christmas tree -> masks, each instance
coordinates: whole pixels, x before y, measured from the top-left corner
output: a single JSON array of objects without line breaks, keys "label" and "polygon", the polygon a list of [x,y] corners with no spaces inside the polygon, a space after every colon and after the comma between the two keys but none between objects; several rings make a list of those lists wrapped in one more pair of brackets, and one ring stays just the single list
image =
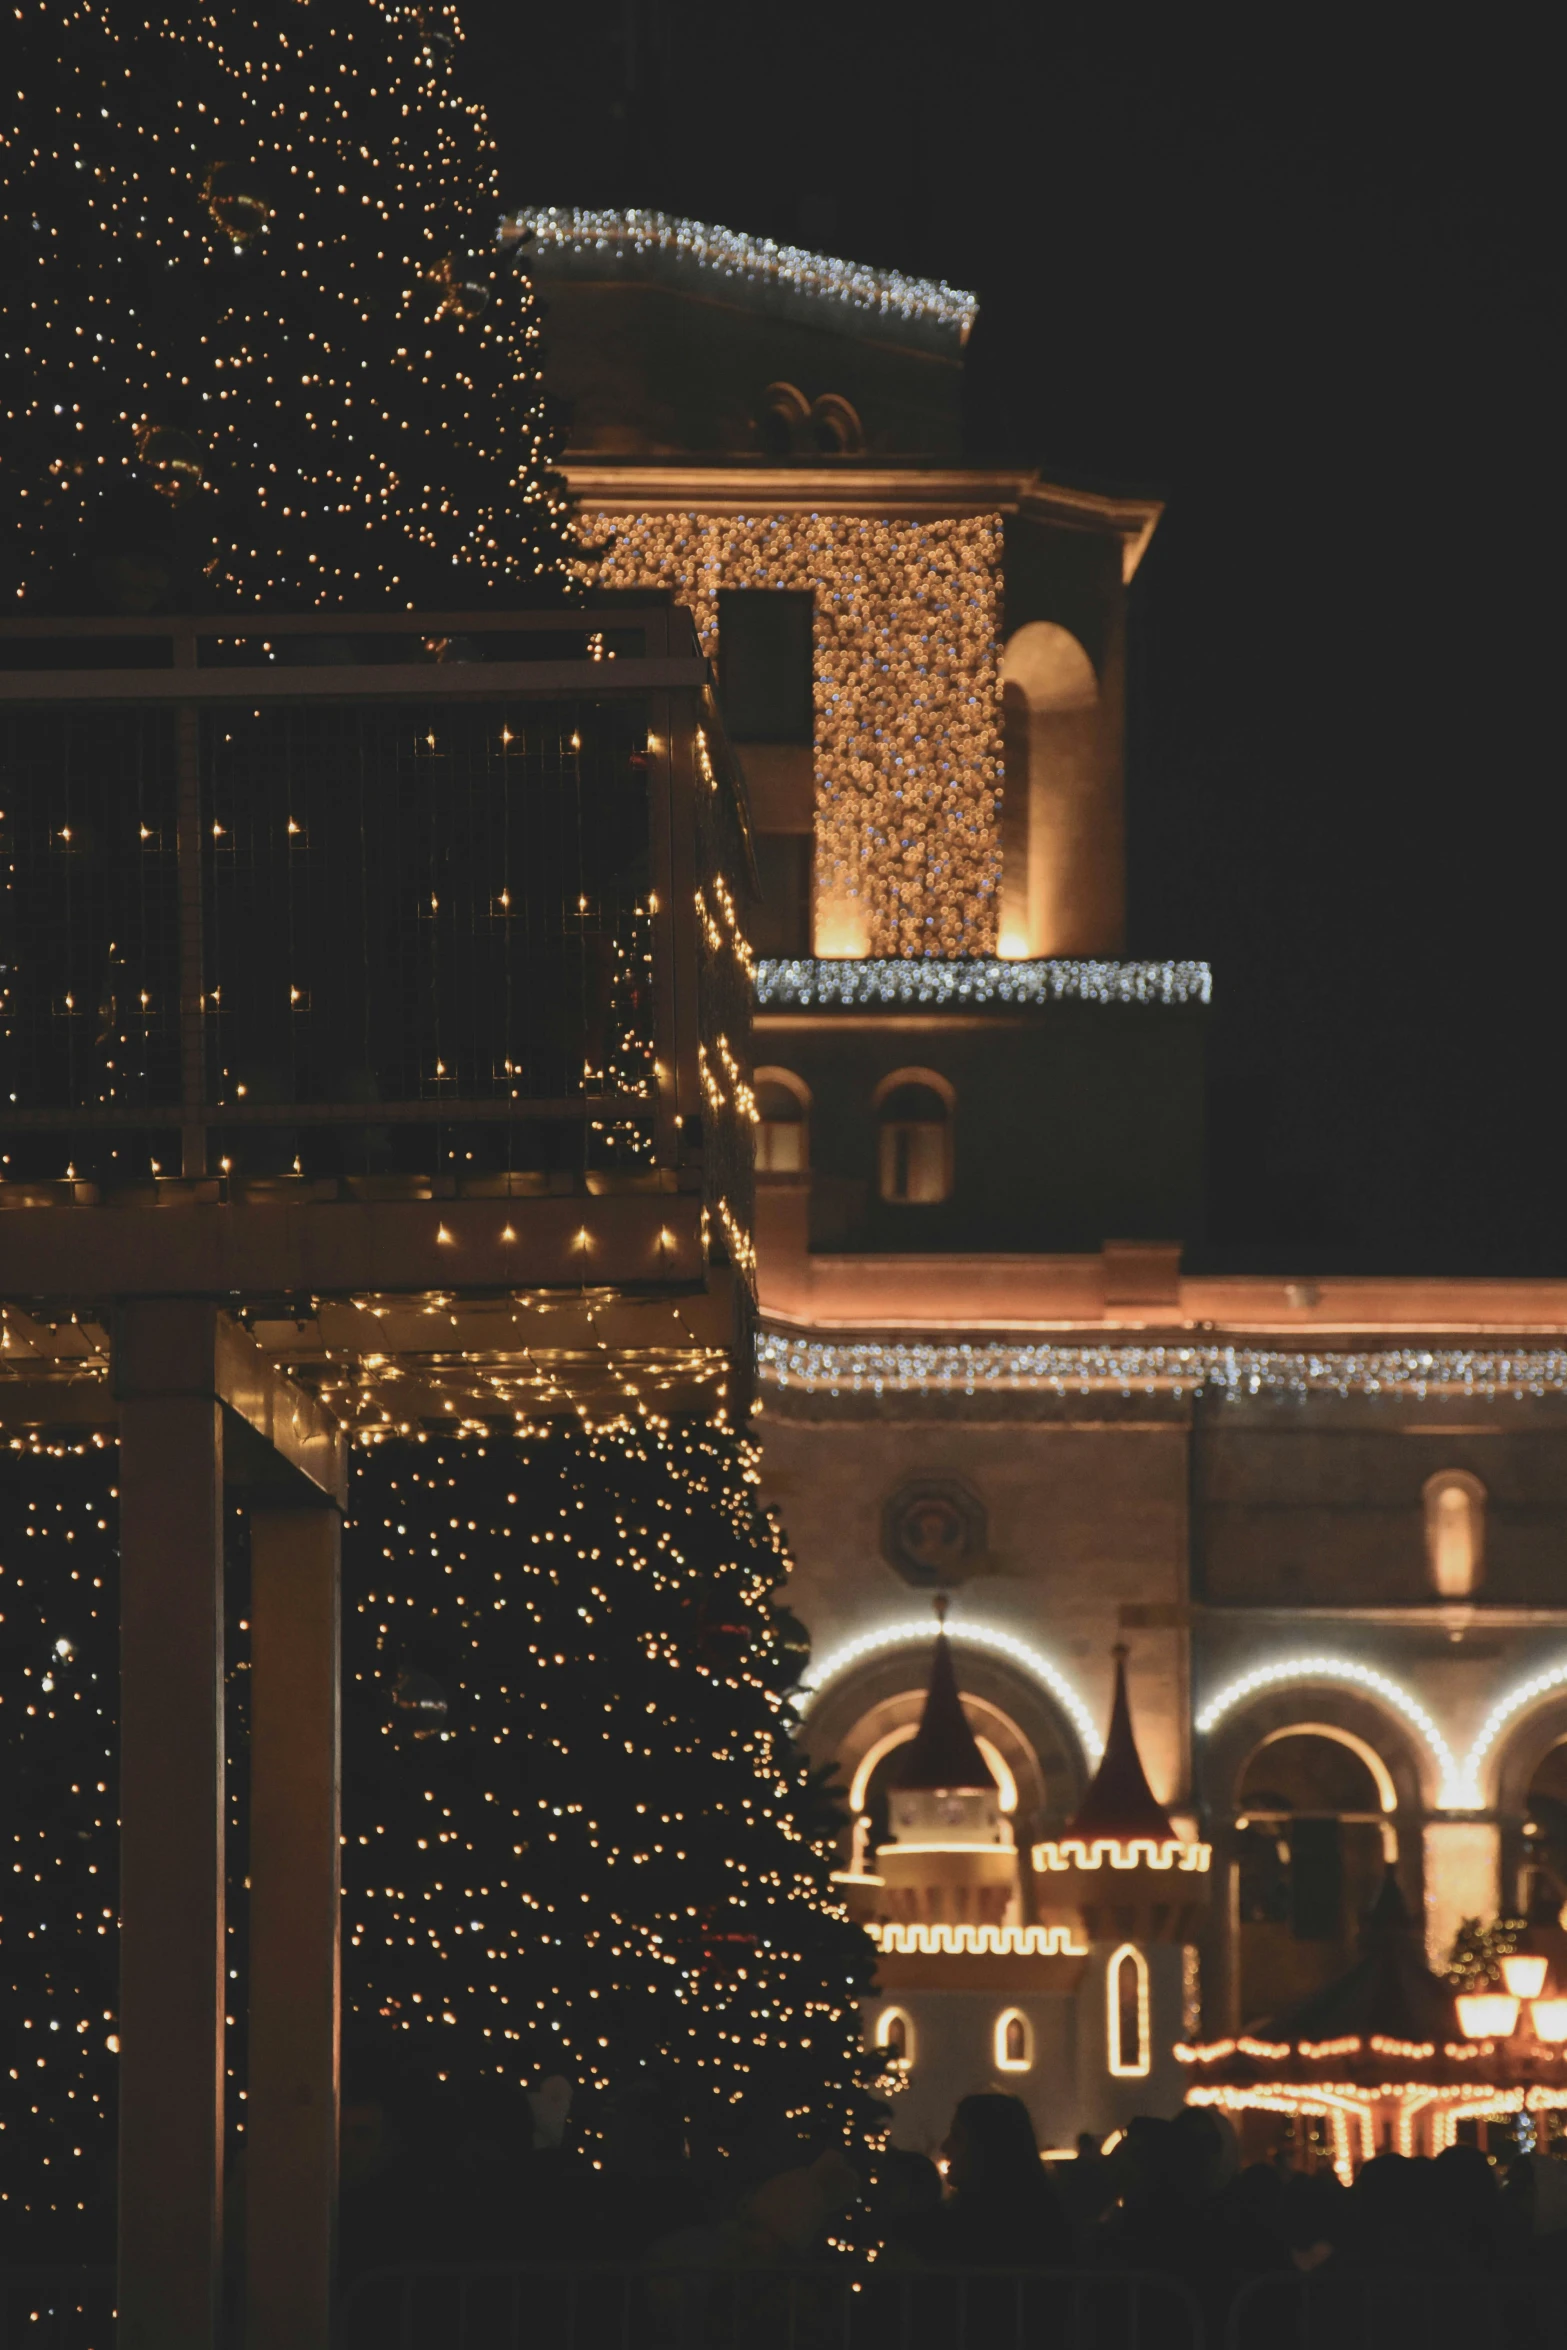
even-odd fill
[{"label": "christmas tree", "polygon": [[105,2258],[111,2243],[116,2054],[117,1807],[114,1760],[118,1614],[115,1489],[116,1448],[103,1440],[52,1445],[18,1439],[0,1457],[0,1770],[5,1788],[0,1959],[0,2258]]},{"label": "christmas tree", "polygon": [[450,2082],[533,2083],[559,2072],[590,2093],[653,2077],[678,2097],[697,2143],[721,2149],[761,2119],[840,2138],[865,2111],[856,1999],[870,1988],[871,1949],[830,1886],[837,1814],[792,1743],[788,1694],[804,1661],[797,1633],[769,1596],[788,1568],[779,1534],[757,1509],[750,1449],[716,1425],[649,1421],[593,1432],[569,1424],[539,1435],[387,1442],[367,1457],[356,1483],[346,1557],[345,2032],[350,2044],[382,2043]]},{"label": "christmas tree", "polygon": [[568,578],[564,492],[549,472],[535,307],[529,282],[495,244],[500,195],[483,110],[460,92],[460,29],[450,8],[363,0],[264,0],[259,10],[209,6],[150,18],[116,0],[19,0],[9,32],[7,91],[0,103],[0,406],[7,448],[0,480],[3,606],[12,610],[453,606],[534,601],[562,591]]}]

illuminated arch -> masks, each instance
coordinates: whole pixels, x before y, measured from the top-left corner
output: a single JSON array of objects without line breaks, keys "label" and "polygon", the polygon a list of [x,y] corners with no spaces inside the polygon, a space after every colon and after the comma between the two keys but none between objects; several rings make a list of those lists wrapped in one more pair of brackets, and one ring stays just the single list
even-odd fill
[{"label": "illuminated arch", "polygon": [[1363,1738],[1341,1726],[1314,1721],[1305,1721],[1281,1726],[1270,1731],[1259,1741],[1254,1753],[1260,1753],[1267,1747],[1287,1738],[1298,1736],[1316,1736],[1338,1743],[1356,1755],[1368,1770],[1376,1787],[1380,1806],[1384,1813],[1392,1814],[1398,1807],[1397,1792],[1384,1758]]},{"label": "illuminated arch", "polygon": [[[1019,1667],[1055,1700],[1069,1719],[1091,1764],[1098,1764],[1104,1743],[1092,1716],[1078,1691],[1056,1665],[1011,1633],[981,1625],[967,1624],[950,1629],[949,1636],[959,1650],[966,1646],[1006,1658]],[[808,1710],[830,1683],[870,1657],[902,1647],[916,1648],[929,1655],[933,1629],[928,1619],[900,1622],[849,1641],[830,1651],[801,1684]]]},{"label": "illuminated arch", "polygon": [[[1260,1692],[1292,1684],[1335,1683],[1374,1694],[1418,1734],[1437,1770],[1439,1808],[1469,1808],[1471,1799],[1461,1791],[1468,1782],[1449,1743],[1426,1707],[1386,1674],[1355,1661],[1321,1654],[1279,1660],[1253,1669],[1226,1685],[1197,1715],[1195,1729],[1206,1736],[1238,1706]],[[1566,1664],[1560,1677],[1567,1683]]]},{"label": "illuminated arch", "polygon": [[[1126,1942],[1111,1955],[1106,1974],[1106,2012],[1108,2073],[1115,2078],[1142,2078],[1151,2070],[1149,1969],[1144,1954],[1134,1945]],[[1125,2016],[1130,2006],[1135,2045],[1129,2049]]]},{"label": "illuminated arch", "polygon": [[1453,1800],[1455,1808],[1484,1808],[1483,1784],[1488,1764],[1493,1764],[1502,1733],[1544,1699],[1567,1691],[1567,1659],[1562,1659],[1520,1683],[1494,1704],[1482,1723],[1462,1767],[1459,1791]]},{"label": "illuminated arch", "polygon": [[993,2035],[993,2057],[998,2070],[1009,2073],[1022,2073],[1032,2069],[1034,2061],[1034,2037],[1031,2023],[1023,2011],[1010,2006],[997,2017]]},{"label": "illuminated arch", "polygon": [[[862,1756],[855,1771],[849,1795],[849,1811],[856,1815],[863,1810],[870,1779],[877,1765],[890,1752],[915,1738],[919,1727],[918,1720],[912,1720],[878,1737]],[[1005,1814],[1015,1813],[1019,1801],[1016,1777],[993,1741],[976,1730],[975,1740],[998,1786],[1001,1811]]]}]

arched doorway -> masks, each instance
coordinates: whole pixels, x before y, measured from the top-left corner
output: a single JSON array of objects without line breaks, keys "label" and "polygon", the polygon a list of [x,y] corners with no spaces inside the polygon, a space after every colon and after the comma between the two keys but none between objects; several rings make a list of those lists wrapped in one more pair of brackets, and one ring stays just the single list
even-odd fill
[{"label": "arched doorway", "polygon": [[1323,1987],[1354,1962],[1361,1918],[1374,1898],[1394,1849],[1389,1815],[1395,1800],[1391,1777],[1374,1748],[1332,1727],[1308,1723],[1274,1732],[1258,1746],[1245,1766],[1237,1792],[1235,1826],[1237,1961],[1241,2017],[1264,2017]]}]

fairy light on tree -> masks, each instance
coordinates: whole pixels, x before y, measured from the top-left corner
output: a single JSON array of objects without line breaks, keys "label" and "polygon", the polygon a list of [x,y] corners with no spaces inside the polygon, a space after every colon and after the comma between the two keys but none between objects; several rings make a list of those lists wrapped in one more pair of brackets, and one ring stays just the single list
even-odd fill
[{"label": "fairy light on tree", "polygon": [[549,471],[536,308],[528,280],[493,241],[500,196],[484,110],[460,91],[460,27],[452,8],[350,0],[330,10],[202,11],[142,22],[93,0],[20,0],[10,32],[7,95],[0,108],[5,184],[3,251],[4,602],[15,609],[153,611],[197,604],[366,607],[536,601],[567,584],[565,490]]},{"label": "fairy light on tree", "polygon": [[112,2241],[112,2164],[115,2118],[118,1871],[114,1733],[118,1620],[115,1446],[101,1438],[67,1443],[15,1438],[0,1457],[0,1759],[6,1790],[0,1930],[0,2051],[5,2093],[0,2114],[0,2259],[104,2258]]},{"label": "fairy light on tree", "polygon": [[796,1630],[769,1597],[788,1566],[781,1538],[756,1507],[754,1448],[712,1424],[642,1418],[595,1430],[569,1423],[523,1438],[487,1434],[381,1442],[362,1455],[346,1552],[345,2034],[350,2045],[379,2046],[450,2080],[527,2085],[561,2072],[592,2093],[652,2069],[675,2086],[696,2133],[718,2146],[762,2111],[838,2137],[864,2116],[857,1999],[869,1988],[873,1953],[832,1887],[838,1813],[792,1743],[789,1695],[804,1662]]}]

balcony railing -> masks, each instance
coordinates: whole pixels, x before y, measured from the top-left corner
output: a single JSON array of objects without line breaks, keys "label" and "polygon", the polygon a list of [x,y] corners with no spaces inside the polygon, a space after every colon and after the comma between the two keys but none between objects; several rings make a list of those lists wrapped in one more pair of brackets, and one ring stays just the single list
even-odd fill
[{"label": "balcony railing", "polygon": [[547,613],[16,621],[0,624],[0,1183],[3,1203],[401,1196],[621,1189],[706,1190],[714,1239],[744,1259],[749,1227],[749,975],[740,914],[749,892],[744,807],[689,616],[675,608]]}]

